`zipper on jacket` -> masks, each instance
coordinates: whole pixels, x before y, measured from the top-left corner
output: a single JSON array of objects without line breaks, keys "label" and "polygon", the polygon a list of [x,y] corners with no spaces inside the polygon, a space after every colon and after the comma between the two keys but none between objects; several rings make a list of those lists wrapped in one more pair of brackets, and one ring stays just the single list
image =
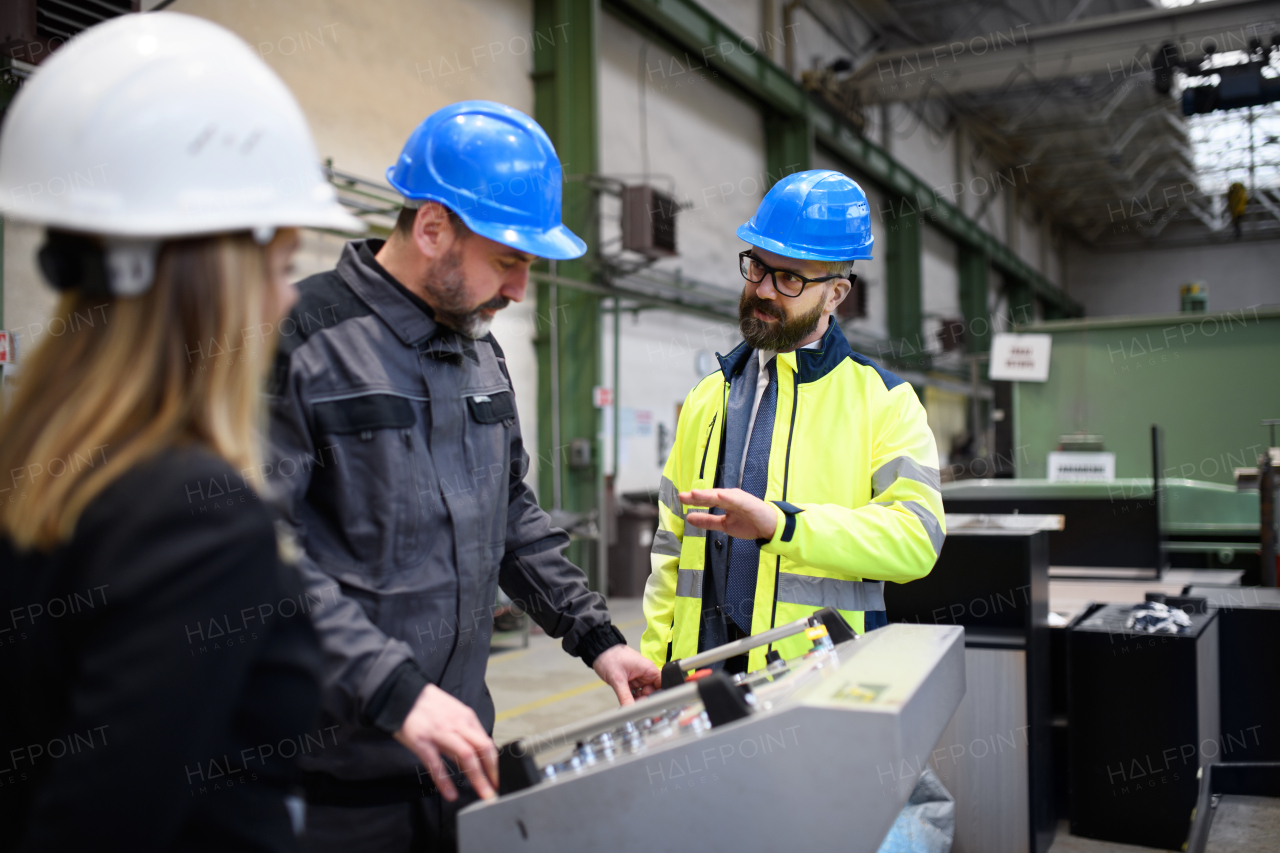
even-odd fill
[{"label": "zipper on jacket", "polygon": [[797,371],[794,376],[793,404],[790,421],[788,438],[784,464],[784,480],[782,496],[782,500],[786,501],[789,481],[789,467],[790,455],[796,415],[798,409],[799,375]]},{"label": "zipper on jacket", "polygon": [[702,479],[704,475],[706,458],[709,450],[710,438],[719,415],[718,411],[714,416],[708,431],[706,444],[704,446],[704,452],[699,470],[698,479]]},{"label": "zipper on jacket", "polygon": [[408,551],[413,552],[418,549],[420,529],[422,525],[421,520],[423,512],[421,486],[418,475],[418,466],[411,428],[401,429],[402,438],[405,445],[414,495],[414,509],[412,513],[408,530],[403,533],[395,544],[397,551],[402,541]]},{"label": "zipper on jacket", "polygon": [[[782,500],[786,500],[789,481],[789,462],[799,397],[799,375],[798,371],[794,374],[793,397],[788,438],[784,464],[784,482],[782,496]],[[770,628],[776,627],[776,609],[778,601],[778,589],[780,578],[780,555],[776,557],[775,572],[775,579]],[[768,648],[772,651],[772,642]]]}]

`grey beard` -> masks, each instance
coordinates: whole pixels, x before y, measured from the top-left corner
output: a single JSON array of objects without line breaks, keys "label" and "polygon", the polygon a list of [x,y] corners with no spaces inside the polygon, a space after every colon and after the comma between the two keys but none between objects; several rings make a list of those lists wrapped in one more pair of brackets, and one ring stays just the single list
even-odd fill
[{"label": "grey beard", "polygon": [[435,263],[429,276],[429,286],[437,302],[434,311],[436,321],[471,339],[480,339],[488,334],[494,318],[484,316],[481,312],[485,310],[501,310],[511,302],[506,297],[498,296],[479,306],[470,307],[465,304],[465,277],[461,267],[461,257],[459,249],[456,245],[447,255]]},{"label": "grey beard", "polygon": [[[769,304],[744,290],[739,307],[740,331],[745,341],[754,349],[778,352],[791,350],[816,329],[822,317],[823,303],[819,303],[812,311],[788,320],[781,313],[781,309]],[[756,308],[779,319],[778,323],[767,323],[756,318],[752,312]]]}]

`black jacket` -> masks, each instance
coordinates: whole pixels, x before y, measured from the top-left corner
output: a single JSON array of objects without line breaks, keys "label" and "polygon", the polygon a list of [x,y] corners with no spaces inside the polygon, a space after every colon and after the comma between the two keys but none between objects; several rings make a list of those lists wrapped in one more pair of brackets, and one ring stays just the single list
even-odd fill
[{"label": "black jacket", "polygon": [[418,777],[422,772],[414,755],[391,738],[426,682],[433,683],[471,706],[487,729],[493,726],[494,707],[484,683],[498,585],[519,602],[551,637],[563,638],[564,649],[588,661],[621,639],[599,594],[589,591],[584,573],[562,555],[570,537],[552,525],[524,480],[528,460],[502,351],[491,335],[474,342],[433,321],[430,309],[386,273],[376,261],[377,240],[347,243],[336,270],[313,276],[299,283],[300,299],[281,329],[267,476],[305,551],[299,564],[310,594],[323,603],[312,612],[327,657],[322,724],[338,724],[338,748],[304,758],[303,768],[345,780]]},{"label": "black jacket", "polygon": [[320,657],[297,572],[280,562],[275,531],[265,508],[227,462],[203,449],[168,450],[126,472],[88,504],[70,541],[48,554],[15,552],[6,537],[0,544],[0,850],[294,850],[295,842],[285,802],[296,756],[333,747],[333,732],[317,729]]}]

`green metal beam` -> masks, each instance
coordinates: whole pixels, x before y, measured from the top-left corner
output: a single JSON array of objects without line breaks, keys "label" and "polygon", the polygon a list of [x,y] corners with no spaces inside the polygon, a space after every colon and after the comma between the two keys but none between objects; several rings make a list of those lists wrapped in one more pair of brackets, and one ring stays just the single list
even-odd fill
[{"label": "green metal beam", "polygon": [[812,129],[803,117],[797,117],[774,111],[767,111],[765,117],[766,179],[771,186],[785,176],[810,169],[812,146]]},{"label": "green metal beam", "polygon": [[1007,285],[1008,314],[1014,325],[1026,325],[1035,321],[1035,315],[1033,301],[1033,291],[1024,280],[1011,279]]},{"label": "green metal beam", "polygon": [[918,212],[899,206],[895,215],[885,220],[887,296],[887,322],[891,346],[890,356],[895,363],[928,367],[922,336],[922,251],[921,218]]},{"label": "green metal beam", "polygon": [[[602,461],[599,443],[600,413],[593,405],[592,388],[602,382],[600,297],[589,290],[557,287],[538,281],[536,349],[539,369],[538,442],[540,499],[545,507],[555,506],[558,465],[559,507],[580,513],[596,508]],[[534,0],[534,30],[564,34],[534,53],[534,116],[555,144],[566,175],[591,175],[599,172],[597,73],[597,31],[600,0]],[[554,271],[559,278],[591,282],[598,268],[598,222],[595,191],[582,179],[565,182],[562,221],[592,248],[582,259],[560,262]],[[593,551],[588,543],[575,542],[568,555],[596,582]],[[583,438],[592,449],[590,462],[580,466],[571,465],[570,445]],[[553,337],[558,342],[554,360],[551,351]],[[553,414],[553,397],[558,399],[558,411]],[[559,376],[552,377],[553,360]],[[553,425],[558,426],[558,445]]]},{"label": "green metal beam", "polygon": [[754,38],[744,38],[692,0],[603,0],[606,8],[668,42],[689,61],[710,67],[773,112],[799,120],[812,128],[813,136],[882,190],[888,199],[894,199],[895,209],[880,212],[895,217],[901,208],[909,207],[960,244],[982,251],[1006,276],[1024,281],[1038,297],[1069,316],[1083,315],[1082,306],[950,203],[939,198],[934,189],[881,148],[860,135],[824,105],[809,96],[786,72],[764,56]]},{"label": "green metal beam", "polygon": [[970,353],[984,353],[990,350],[991,330],[988,293],[987,258],[983,253],[963,244],[958,251],[958,264],[960,300],[965,323],[966,350]]}]

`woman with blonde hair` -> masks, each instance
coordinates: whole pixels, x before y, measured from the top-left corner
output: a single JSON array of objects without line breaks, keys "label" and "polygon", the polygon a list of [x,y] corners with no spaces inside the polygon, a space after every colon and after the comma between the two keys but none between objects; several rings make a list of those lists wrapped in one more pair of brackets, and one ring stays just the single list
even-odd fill
[{"label": "woman with blonde hair", "polygon": [[321,604],[304,595],[259,499],[261,391],[274,351],[274,328],[294,299],[286,277],[299,226],[360,231],[323,179],[305,118],[286,87],[245,42],[214,24],[182,14],[127,15],[88,30],[52,55],[27,81],[9,108],[0,137],[0,207],[6,215],[46,226],[39,267],[61,296],[54,316],[72,319],[60,335],[47,335],[25,361],[0,426],[0,850],[295,849],[300,810],[289,797],[295,756],[326,747],[326,734],[316,729],[320,656],[307,613]]}]

